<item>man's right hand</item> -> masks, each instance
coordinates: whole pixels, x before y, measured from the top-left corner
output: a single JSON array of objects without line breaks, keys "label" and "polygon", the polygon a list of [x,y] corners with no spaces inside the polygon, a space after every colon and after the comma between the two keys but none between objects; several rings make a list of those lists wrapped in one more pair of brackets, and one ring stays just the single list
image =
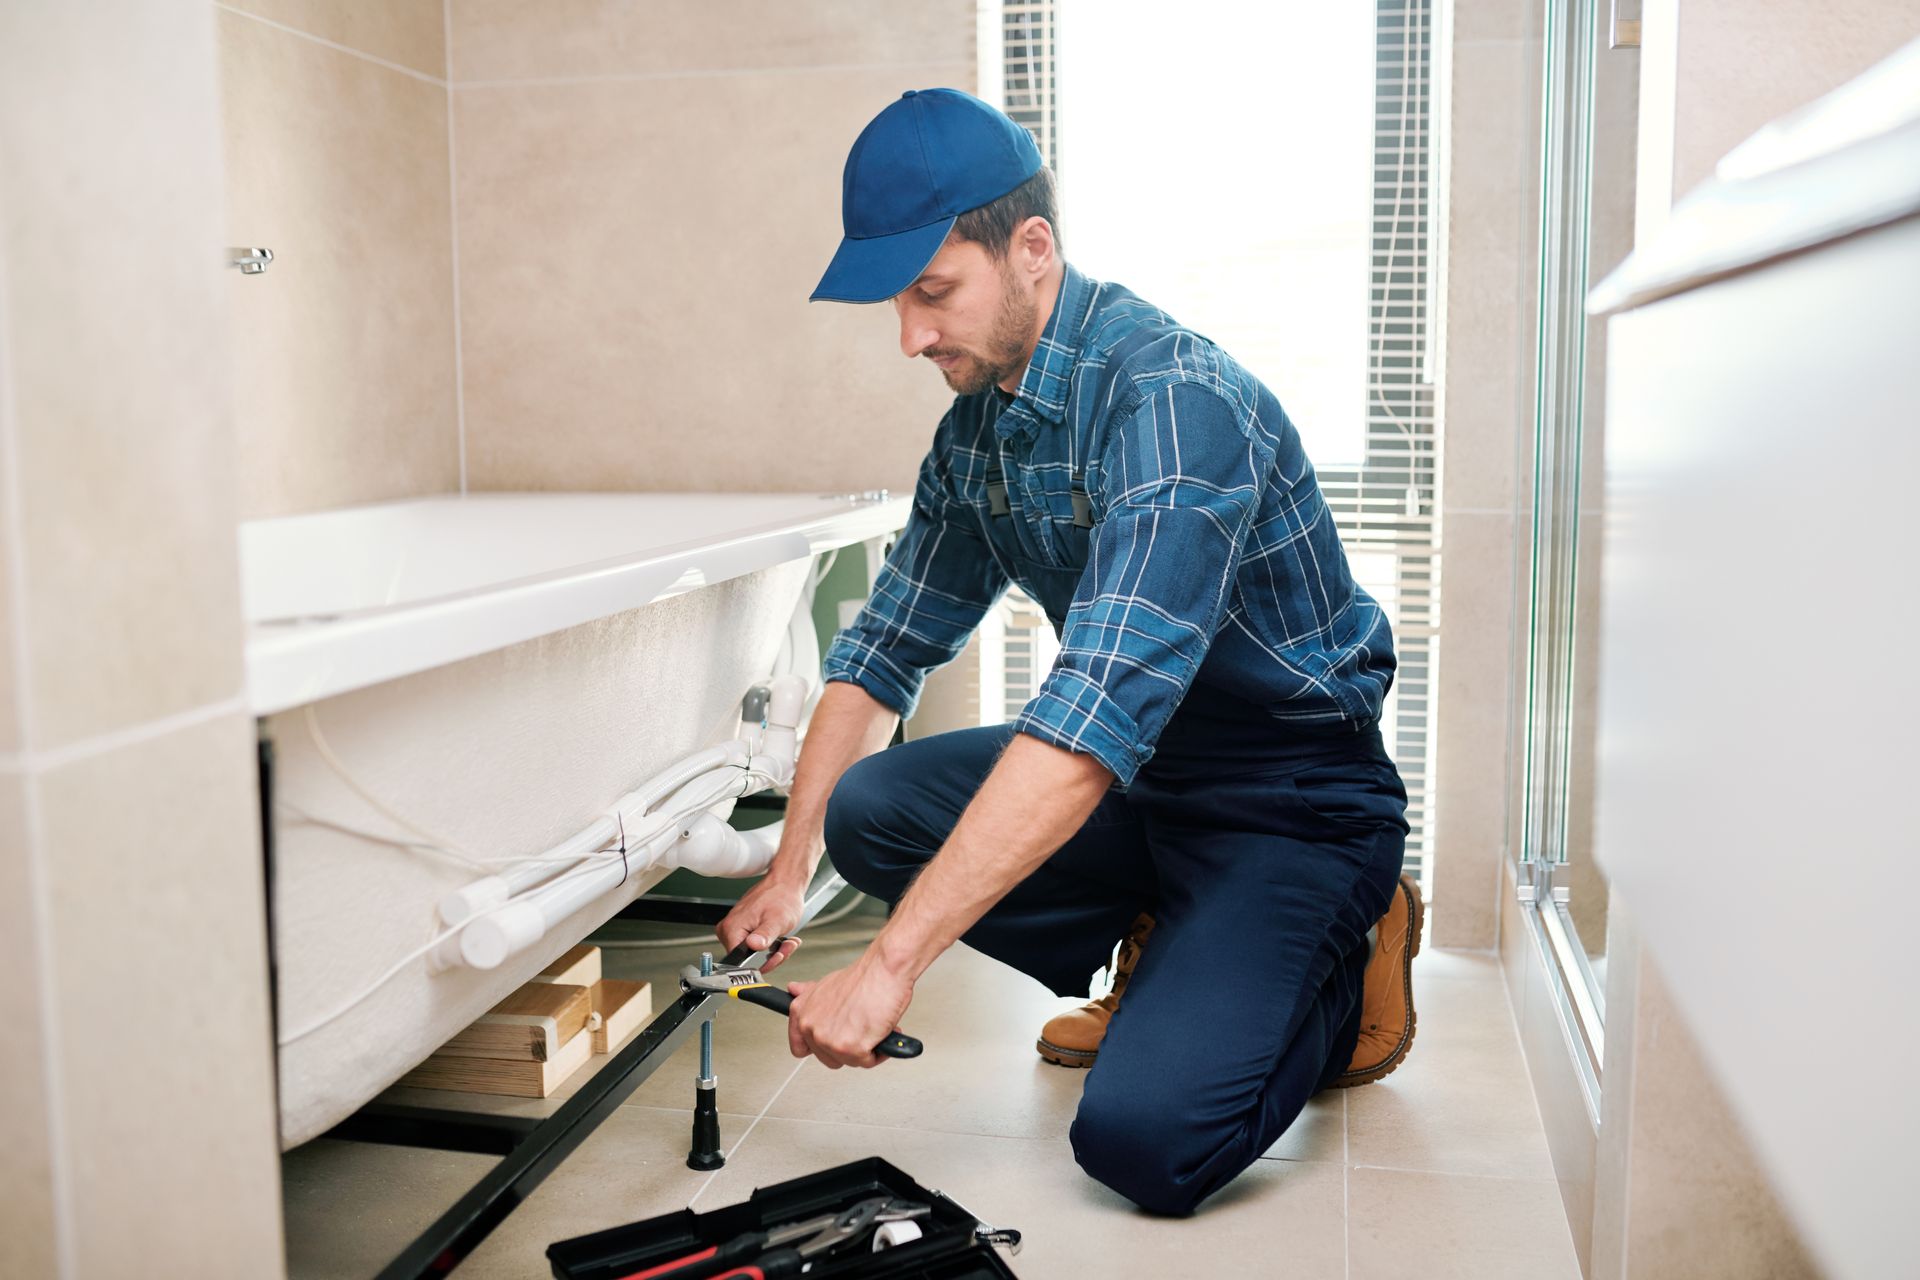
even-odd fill
[{"label": "man's right hand", "polygon": [[[755,951],[765,950],[778,938],[790,932],[800,921],[804,902],[804,889],[771,873],[752,887],[717,926],[716,933],[728,952],[745,942]],[[800,938],[789,937],[766,960],[761,972],[771,972],[793,954],[800,944]]]}]

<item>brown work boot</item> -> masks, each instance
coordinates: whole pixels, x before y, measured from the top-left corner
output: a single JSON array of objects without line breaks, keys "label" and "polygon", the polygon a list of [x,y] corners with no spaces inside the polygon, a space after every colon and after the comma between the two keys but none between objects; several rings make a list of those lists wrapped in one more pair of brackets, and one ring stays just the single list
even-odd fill
[{"label": "brown work boot", "polygon": [[1153,916],[1143,914],[1138,917],[1121,943],[1112,970],[1113,980],[1110,992],[1078,1008],[1055,1015],[1043,1027],[1035,1048],[1044,1060],[1062,1066],[1084,1068],[1092,1066],[1111,1018],[1137,964],[1142,949],[1154,926]]},{"label": "brown work boot", "polygon": [[1333,1087],[1353,1087],[1379,1080],[1394,1070],[1408,1053],[1416,1028],[1411,982],[1411,959],[1419,952],[1425,908],[1417,883],[1410,876],[1402,875],[1390,906],[1375,926],[1375,944],[1364,971],[1360,1036],[1347,1070],[1333,1081]]}]

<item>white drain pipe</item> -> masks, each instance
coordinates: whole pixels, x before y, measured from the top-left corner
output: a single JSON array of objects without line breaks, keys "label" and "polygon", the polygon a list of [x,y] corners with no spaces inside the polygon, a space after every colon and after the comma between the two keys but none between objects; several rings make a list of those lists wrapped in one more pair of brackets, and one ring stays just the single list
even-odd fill
[{"label": "white drain pipe", "polygon": [[[478,969],[492,969],[538,942],[550,928],[641,872],[665,866],[718,876],[741,877],[764,872],[779,841],[777,826],[746,833],[734,831],[709,810],[748,793],[791,783],[797,750],[797,725],[805,703],[808,682],[797,675],[783,675],[772,680],[765,728],[752,755],[748,738],[720,745],[670,768],[624,798],[591,826],[534,860],[464,887],[442,901],[440,911],[448,926],[466,925],[457,935],[457,960],[450,945],[436,949],[436,964],[464,963]],[[625,856],[610,856],[603,851],[625,838]]]}]

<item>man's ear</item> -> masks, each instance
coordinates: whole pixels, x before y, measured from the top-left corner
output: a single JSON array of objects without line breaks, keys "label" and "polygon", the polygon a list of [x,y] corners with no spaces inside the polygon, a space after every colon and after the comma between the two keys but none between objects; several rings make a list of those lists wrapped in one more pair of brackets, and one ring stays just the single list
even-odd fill
[{"label": "man's ear", "polygon": [[1025,273],[1032,278],[1043,276],[1052,266],[1055,254],[1055,246],[1052,228],[1046,218],[1036,215],[1029,217],[1015,232],[1012,245],[1016,258]]}]

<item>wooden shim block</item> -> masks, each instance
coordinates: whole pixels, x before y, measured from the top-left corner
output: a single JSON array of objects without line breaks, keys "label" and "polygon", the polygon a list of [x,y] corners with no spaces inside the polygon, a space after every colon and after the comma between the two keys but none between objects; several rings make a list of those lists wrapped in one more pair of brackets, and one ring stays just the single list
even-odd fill
[{"label": "wooden shim block", "polygon": [[599,947],[583,943],[565,952],[531,981],[575,985],[590,987],[602,978],[601,954]]},{"label": "wooden shim block", "polygon": [[518,989],[438,1049],[435,1056],[546,1061],[586,1028],[593,1005],[589,987],[569,984],[530,983]]},{"label": "wooden shim block", "polygon": [[607,1054],[619,1048],[648,1021],[652,1012],[650,983],[615,979],[603,979],[592,986],[593,1011],[599,1016],[599,1026],[592,1030],[594,1053]]},{"label": "wooden shim block", "polygon": [[583,1029],[563,1044],[546,1060],[434,1056],[401,1078],[400,1085],[542,1099],[552,1094],[563,1082],[591,1058],[593,1034]]}]

